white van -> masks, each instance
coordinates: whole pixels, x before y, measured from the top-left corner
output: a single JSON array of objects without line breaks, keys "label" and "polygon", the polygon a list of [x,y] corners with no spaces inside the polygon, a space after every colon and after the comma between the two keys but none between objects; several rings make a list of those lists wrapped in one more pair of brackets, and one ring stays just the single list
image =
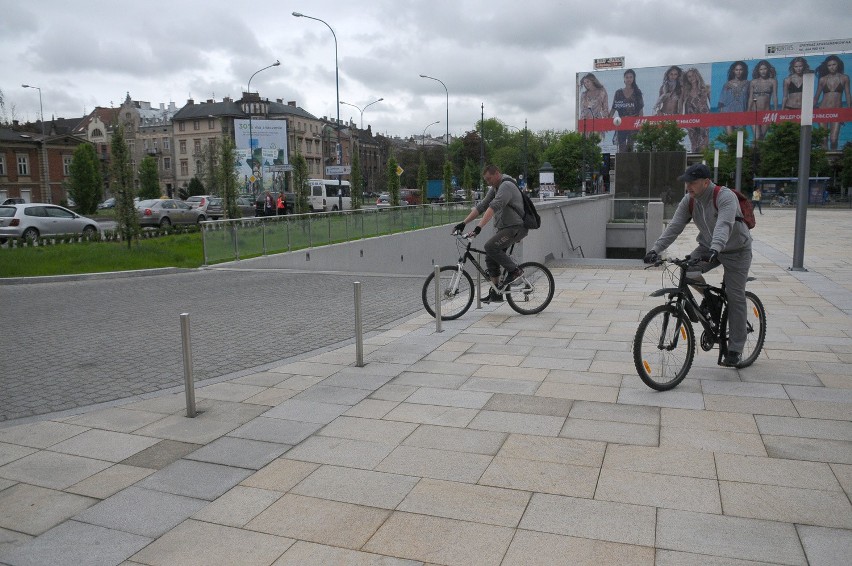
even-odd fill
[{"label": "white van", "polygon": [[342,210],[351,210],[350,182],[344,181],[320,179],[308,179],[309,193],[309,205],[313,211],[335,211],[340,210],[340,206],[339,189],[342,196]]}]

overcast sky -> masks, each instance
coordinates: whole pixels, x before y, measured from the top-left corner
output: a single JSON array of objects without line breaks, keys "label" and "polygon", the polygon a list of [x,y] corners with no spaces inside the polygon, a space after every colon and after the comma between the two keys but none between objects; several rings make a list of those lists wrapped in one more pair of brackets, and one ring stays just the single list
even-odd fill
[{"label": "overcast sky", "polygon": [[[295,11],[324,20],[335,30],[338,43],[340,99],[362,107],[381,97],[385,99],[364,111],[364,122],[381,134],[407,136],[422,133],[427,124],[441,120],[427,131],[436,136],[446,132],[447,98],[441,83],[418,77],[421,73],[443,80],[449,92],[449,131],[455,137],[475,128],[483,103],[485,116],[522,129],[526,120],[531,131],[575,129],[575,73],[593,70],[593,58],[625,55],[628,68],[764,57],[766,44],[852,37],[852,11],[849,0],[611,0],[604,2],[593,0],[435,0],[410,2],[405,0],[240,2],[232,0],[186,0],[131,2],[123,0],[0,0],[0,88],[6,101],[6,117],[25,121],[39,119],[38,91],[20,87],[24,83],[41,87],[45,117],[79,117],[99,106],[119,106],[129,91],[132,99],[183,106],[188,99],[239,98],[253,72],[280,59],[281,65],[256,74],[250,87],[264,98],[291,100],[315,116],[335,116],[335,54],[332,33],[320,22],[290,15]],[[340,118],[361,121],[358,109],[341,104]]]}]

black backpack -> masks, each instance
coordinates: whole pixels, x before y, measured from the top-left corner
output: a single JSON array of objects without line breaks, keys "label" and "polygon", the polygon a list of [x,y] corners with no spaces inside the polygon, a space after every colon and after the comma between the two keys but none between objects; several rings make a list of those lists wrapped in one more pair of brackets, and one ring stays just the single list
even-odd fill
[{"label": "black backpack", "polygon": [[513,208],[523,219],[523,225],[528,229],[538,229],[541,225],[541,219],[532,201],[526,192],[521,190],[513,180],[512,183],[518,189],[521,194],[523,202],[523,211]]}]

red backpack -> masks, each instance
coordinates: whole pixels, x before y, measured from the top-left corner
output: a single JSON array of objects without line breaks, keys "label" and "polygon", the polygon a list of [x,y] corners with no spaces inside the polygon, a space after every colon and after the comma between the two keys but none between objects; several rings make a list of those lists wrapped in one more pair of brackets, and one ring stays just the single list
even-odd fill
[{"label": "red backpack", "polygon": [[[756,220],[751,201],[744,194],[737,190],[728,188],[730,191],[735,194],[739,202],[739,205],[743,215],[742,217],[736,217],[736,220],[744,223],[749,229],[753,229],[756,224]],[[713,203],[718,211],[717,199],[721,188],[727,188],[717,185],[714,188]],[[692,216],[694,204],[694,198],[690,198],[689,205],[689,211]]]}]

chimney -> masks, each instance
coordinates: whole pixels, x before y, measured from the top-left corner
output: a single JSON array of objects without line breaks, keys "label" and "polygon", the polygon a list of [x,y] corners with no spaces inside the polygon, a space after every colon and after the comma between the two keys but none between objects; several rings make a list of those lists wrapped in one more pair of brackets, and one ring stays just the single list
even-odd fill
[{"label": "chimney", "polygon": [[207,99],[206,103],[209,104],[213,104],[214,102],[214,100],[212,99]]},{"label": "chimney", "polygon": [[159,108],[162,112],[165,108],[165,104],[161,102],[160,104],[159,102]]},{"label": "chimney", "polygon": [[287,104],[288,106],[297,107],[295,99],[294,101],[288,101]]},{"label": "chimney", "polygon": [[194,100],[190,98],[190,99],[187,100],[187,105],[194,105]]},{"label": "chimney", "polygon": [[281,104],[283,103],[283,99],[279,98],[277,98],[276,101],[277,103]]}]

